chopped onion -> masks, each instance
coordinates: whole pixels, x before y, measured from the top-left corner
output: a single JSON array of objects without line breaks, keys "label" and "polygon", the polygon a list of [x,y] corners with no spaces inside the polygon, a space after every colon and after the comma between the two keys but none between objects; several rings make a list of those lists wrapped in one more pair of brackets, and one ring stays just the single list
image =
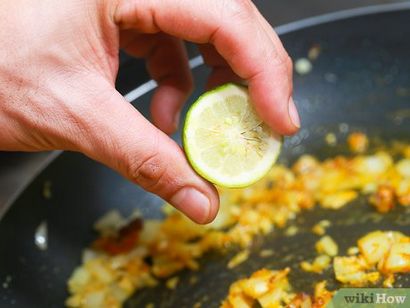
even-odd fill
[{"label": "chopped onion", "polygon": [[179,281],[179,277],[176,276],[176,277],[169,278],[166,282],[166,286],[167,288],[172,290],[176,289],[177,286]]},{"label": "chopped onion", "polygon": [[384,264],[384,271],[393,273],[402,272],[410,272],[410,243],[394,243],[391,247],[385,263]]},{"label": "chopped onion", "polygon": [[95,222],[94,227],[94,229],[103,234],[115,232],[116,231],[126,224],[126,221],[122,216],[118,210],[113,210],[108,212]]},{"label": "chopped onion", "polygon": [[359,238],[358,245],[360,251],[366,260],[370,264],[375,264],[381,260],[384,256],[388,250],[390,246],[390,241],[386,233],[381,231],[376,231],[368,234],[360,239]]},{"label": "chopped onion", "polygon": [[338,253],[338,246],[336,243],[330,236],[326,235],[327,236],[324,236],[317,242],[315,246],[318,253],[323,253],[329,256],[336,256]]},{"label": "chopped onion", "polygon": [[249,251],[247,250],[243,250],[234,256],[228,263],[227,267],[230,269],[231,269],[246,261],[248,259],[249,255]]},{"label": "chopped onion", "polygon": [[396,164],[396,168],[399,173],[404,177],[410,178],[410,159],[402,159]]},{"label": "chopped onion", "polygon": [[306,58],[300,58],[296,60],[294,64],[295,71],[300,75],[305,75],[311,72],[311,71],[313,67],[312,63]]}]

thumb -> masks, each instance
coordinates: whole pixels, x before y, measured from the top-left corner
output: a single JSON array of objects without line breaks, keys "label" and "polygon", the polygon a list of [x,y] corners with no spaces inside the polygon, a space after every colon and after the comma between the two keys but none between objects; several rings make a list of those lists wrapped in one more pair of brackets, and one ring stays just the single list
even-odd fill
[{"label": "thumb", "polygon": [[218,210],[219,202],[218,195],[215,187],[201,178],[192,170],[179,146],[165,134],[156,128],[150,123],[110,85],[110,91],[101,91],[102,96],[93,112],[87,116],[88,127],[87,136],[78,141],[78,149],[88,156],[105,164],[120,173],[146,190],[158,195],[198,223],[207,223],[213,220]]}]

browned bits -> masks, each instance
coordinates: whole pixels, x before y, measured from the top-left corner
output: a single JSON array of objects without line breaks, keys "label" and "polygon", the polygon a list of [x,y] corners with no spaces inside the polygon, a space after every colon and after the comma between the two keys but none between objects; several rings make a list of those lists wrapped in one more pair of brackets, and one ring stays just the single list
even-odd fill
[{"label": "browned bits", "polygon": [[394,207],[395,196],[394,189],[391,187],[387,185],[380,185],[377,190],[376,193],[370,196],[369,201],[377,210],[378,212],[382,213],[386,213],[393,209]]},{"label": "browned bits", "polygon": [[369,143],[368,139],[366,135],[360,132],[354,132],[356,133],[352,133],[349,135],[347,140],[349,148],[353,153],[363,153],[367,150]]},{"label": "browned bits", "polygon": [[100,250],[105,252],[111,255],[115,255],[128,252],[134,248],[138,241],[139,234],[142,229],[143,225],[141,218],[136,218],[128,224],[120,229],[117,235],[105,235],[95,240],[92,246],[95,250]]}]

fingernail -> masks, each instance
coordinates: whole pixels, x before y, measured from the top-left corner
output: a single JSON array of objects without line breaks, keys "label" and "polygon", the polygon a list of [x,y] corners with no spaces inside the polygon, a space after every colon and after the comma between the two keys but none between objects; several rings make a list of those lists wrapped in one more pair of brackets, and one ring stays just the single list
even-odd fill
[{"label": "fingernail", "polygon": [[209,200],[205,195],[198,191],[192,188],[182,188],[172,197],[170,201],[172,205],[173,205],[192,219],[200,223],[207,223],[209,219],[210,211],[210,204]]},{"label": "fingernail", "polygon": [[301,127],[299,114],[298,113],[296,106],[292,97],[290,97],[288,105],[288,111],[290,119],[294,126],[295,126],[298,128],[300,128]]}]

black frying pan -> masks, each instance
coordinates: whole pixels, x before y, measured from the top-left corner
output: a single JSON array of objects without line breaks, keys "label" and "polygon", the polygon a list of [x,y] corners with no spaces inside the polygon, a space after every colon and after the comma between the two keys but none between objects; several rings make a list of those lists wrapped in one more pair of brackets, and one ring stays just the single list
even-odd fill
[{"label": "black frying pan", "polygon": [[[344,148],[332,148],[324,144],[324,135],[331,130],[343,139],[347,133],[340,129],[340,124],[345,123],[352,129],[360,129],[371,136],[387,140],[396,139],[410,141],[410,10],[402,10],[343,19],[300,29],[282,35],[282,39],[291,56],[297,58],[304,56],[313,44],[320,44],[322,51],[311,73],[305,76],[295,76],[295,95],[302,118],[303,128],[298,136],[287,139],[281,158],[283,163],[289,163],[302,153],[312,153],[322,158],[340,151]],[[126,215],[138,207],[146,217],[159,217],[162,201],[128,182],[110,170],[77,153],[63,153],[42,172],[15,201],[0,222],[0,307],[61,307],[67,295],[66,282],[73,269],[79,264],[82,249],[92,241],[95,235],[91,228],[94,221],[108,210],[116,208]],[[323,277],[330,278],[330,287],[337,287],[330,270],[322,275],[302,273],[298,268],[299,260],[315,256],[313,245],[317,238],[309,232],[301,232],[291,238],[283,236],[282,231],[275,231],[272,235],[255,240],[250,261],[230,271],[224,269],[230,256],[209,255],[204,261],[202,270],[195,274],[199,280],[194,286],[187,282],[191,273],[184,271],[177,291],[170,291],[161,286],[140,292],[127,302],[126,307],[144,307],[143,303],[154,302],[164,307],[190,307],[200,299],[206,307],[216,307],[227,292],[231,282],[261,267],[280,268],[288,265],[292,267],[291,282],[297,290],[310,290],[314,281]],[[307,230],[318,221],[324,218],[332,220],[334,225],[328,231],[339,244],[342,251],[354,244],[357,238],[373,229],[400,230],[409,233],[410,212],[401,207],[383,217],[378,216],[362,198],[340,211],[318,210],[303,213],[295,223],[303,230]],[[41,252],[34,244],[34,233],[37,226],[44,220],[48,222],[49,236],[49,248]],[[205,82],[207,70],[203,65],[193,70],[197,86],[194,98],[202,91]],[[146,114],[151,94],[147,93],[135,101],[136,107]],[[52,182],[52,199],[45,199],[42,195],[43,184],[47,181]],[[259,259],[258,252],[262,248],[268,247],[276,251],[272,258]],[[405,276],[399,276],[398,285],[410,287],[410,280]],[[8,275],[7,289],[2,285]],[[299,23],[291,27],[304,26]]]}]

